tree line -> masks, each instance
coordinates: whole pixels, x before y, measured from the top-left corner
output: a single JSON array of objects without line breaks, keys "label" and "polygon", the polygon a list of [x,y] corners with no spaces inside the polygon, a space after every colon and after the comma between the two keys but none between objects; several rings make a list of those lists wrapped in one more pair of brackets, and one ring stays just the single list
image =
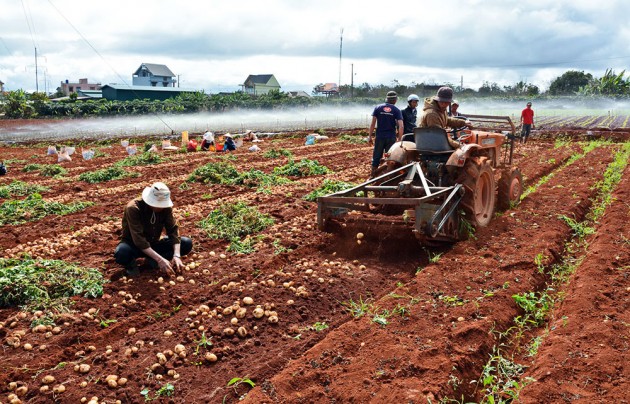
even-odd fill
[{"label": "tree line", "polygon": [[[28,94],[22,90],[4,92],[0,98],[0,114],[7,118],[33,118],[78,117],[155,114],[175,114],[207,111],[214,112],[243,109],[264,109],[304,107],[326,104],[334,105],[361,104],[372,105],[381,101],[388,91],[393,90],[402,95],[414,93],[422,97],[432,96],[440,85],[420,83],[412,83],[408,86],[395,80],[389,85],[364,83],[356,87],[347,85],[341,86],[338,96],[318,97],[292,97],[287,93],[275,90],[263,95],[253,95],[238,91],[230,94],[183,93],[174,98],[162,101],[158,100],[139,99],[130,101],[116,101],[104,99],[95,99],[78,102],[76,94],[72,94],[67,100],[52,102],[45,93],[37,92]],[[457,97],[462,99],[481,97],[491,97],[499,99],[529,99],[572,95],[582,97],[608,97],[625,98],[630,97],[630,78],[625,78],[625,70],[617,74],[611,69],[607,69],[604,75],[598,78],[582,71],[568,71],[552,81],[548,91],[541,93],[536,85],[520,81],[513,85],[501,86],[494,82],[485,82],[478,89],[462,88],[445,83],[453,88]]]},{"label": "tree line", "polygon": [[[450,83],[442,84],[452,87],[459,96],[490,97],[525,97],[577,95],[582,96],[601,96],[624,97],[630,96],[630,77],[624,78],[625,70],[617,74],[611,69],[607,69],[603,76],[598,78],[589,73],[582,71],[570,70],[555,78],[546,92],[541,92],[537,85],[521,81],[511,85],[501,86],[495,82],[484,81],[478,89],[466,88]],[[363,83],[358,86],[342,85],[339,93],[343,97],[356,96],[354,97],[383,98],[387,92],[392,90],[400,94],[416,94],[422,97],[434,95],[436,89],[439,85],[420,83],[411,83],[411,85],[404,85],[395,80],[389,85],[371,85],[367,83]],[[314,91],[319,87],[315,86]]]}]

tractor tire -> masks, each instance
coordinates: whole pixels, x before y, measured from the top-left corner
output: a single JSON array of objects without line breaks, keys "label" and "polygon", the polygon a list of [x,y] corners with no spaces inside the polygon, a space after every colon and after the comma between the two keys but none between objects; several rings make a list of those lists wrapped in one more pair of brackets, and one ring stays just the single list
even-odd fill
[{"label": "tractor tire", "polygon": [[477,161],[474,159],[469,159],[464,166],[458,178],[457,183],[462,184],[466,191],[460,204],[465,214],[465,218],[473,227],[486,227],[492,219],[495,210],[496,200],[496,194],[494,174],[491,167],[485,158],[481,158]]},{"label": "tractor tire", "polygon": [[518,168],[511,168],[513,169],[503,171],[500,178],[498,188],[498,198],[497,205],[500,210],[506,210],[517,205],[520,201],[523,190],[523,180],[521,172]]}]

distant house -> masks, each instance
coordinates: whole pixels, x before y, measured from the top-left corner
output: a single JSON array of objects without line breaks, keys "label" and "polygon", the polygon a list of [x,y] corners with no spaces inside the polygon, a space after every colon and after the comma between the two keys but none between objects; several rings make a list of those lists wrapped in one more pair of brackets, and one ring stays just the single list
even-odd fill
[{"label": "distant house", "polygon": [[307,93],[304,91],[299,90],[297,91],[288,91],[288,96],[291,98],[301,97],[310,98],[311,96]]},{"label": "distant house", "polygon": [[281,86],[276,79],[273,74],[266,74],[262,75],[249,75],[245,81],[241,86],[244,92],[248,94],[254,95],[258,95],[265,94],[272,90],[280,90]]},{"label": "distant house", "polygon": [[128,101],[138,99],[163,100],[176,97],[182,93],[192,93],[197,92],[200,90],[175,87],[164,87],[134,86],[114,84],[107,84],[102,87],[102,98],[109,100]]},{"label": "distant house", "polygon": [[74,82],[72,83],[67,79],[63,82],[61,82],[60,88],[64,95],[68,96],[73,93],[77,93],[81,90],[96,91],[100,91],[102,86],[101,87],[101,83],[89,83],[88,78],[81,78],[78,83]]},{"label": "distant house", "polygon": [[323,84],[318,84],[314,89],[316,93],[327,95],[325,96],[338,95],[339,93],[339,88],[337,84],[338,83],[327,83]]},{"label": "distant house", "polygon": [[97,90],[99,91],[93,90],[80,90],[77,92],[79,97],[83,97],[86,99],[98,99],[102,98],[102,90]]},{"label": "distant house", "polygon": [[132,82],[134,86],[168,87],[175,87],[176,80],[175,79],[175,74],[165,65],[158,64],[142,63],[138,69],[133,73]]}]

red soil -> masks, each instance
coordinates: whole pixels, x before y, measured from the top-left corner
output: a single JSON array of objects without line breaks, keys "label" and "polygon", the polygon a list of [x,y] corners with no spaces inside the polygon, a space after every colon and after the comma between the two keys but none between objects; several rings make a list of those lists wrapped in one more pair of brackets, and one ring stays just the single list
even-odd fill
[{"label": "red soil", "polygon": [[[0,147],[0,160],[10,160],[8,176],[0,177],[0,186],[16,179],[52,187],[43,197],[63,201],[93,201],[96,205],[66,217],[49,217],[23,225],[1,227],[0,248],[5,256],[15,255],[30,242],[42,256],[98,268],[110,279],[102,299],[74,298],[73,311],[57,322],[62,332],[47,336],[30,331],[31,313],[22,318],[16,308],[0,308],[0,335],[4,352],[0,360],[1,402],[8,398],[10,381],[28,384],[24,402],[77,402],[83,397],[98,397],[100,402],[144,402],[140,390],[149,389],[151,398],[166,382],[174,386],[173,396],[162,401],[184,403],[233,403],[246,394],[245,402],[423,403],[464,397],[466,402],[484,399],[480,376],[495,346],[503,344],[502,355],[528,367],[522,376],[535,378],[519,394],[523,402],[627,402],[628,356],[630,230],[627,202],[629,185],[627,171],[615,192],[616,199],[599,222],[581,263],[562,291],[567,296],[550,314],[550,324],[528,330],[521,340],[499,336],[514,325],[514,317],[524,314],[511,297],[518,293],[544,290],[550,278],[537,267],[549,268],[568,254],[564,245],[573,235],[561,215],[583,221],[596,191],[591,186],[601,179],[619,144],[600,146],[569,166],[562,165],[583,147],[577,142],[555,149],[552,142],[536,141],[516,147],[516,163],[524,173],[526,187],[553,173],[516,208],[499,214],[489,227],[476,231],[476,238],[439,249],[423,249],[410,237],[372,234],[364,244],[316,230],[316,204],[300,199],[327,178],[360,183],[369,171],[370,147],[347,144],[335,138],[307,147],[302,133],[297,139],[261,142],[261,149],[289,148],[297,158],[311,158],[332,169],[334,174],[298,179],[267,194],[243,187],[190,183],[186,190],[179,187],[194,168],[219,159],[216,153],[169,154],[170,160],[159,165],[129,168],[141,176],[93,185],[77,180],[79,174],[111,165],[127,155],[121,146],[97,147],[107,155],[84,162],[79,155],[72,162],[60,163],[70,171],[66,179],[54,179],[20,171],[28,163],[56,163],[43,145]],[[195,254],[183,260],[192,267],[172,286],[156,283],[161,274],[144,267],[140,276],[128,281],[111,257],[120,235],[120,218],[124,204],[157,179],[170,185],[183,234],[195,240]],[[196,224],[221,202],[242,200],[273,216],[276,224],[265,231],[257,252],[247,255],[226,254],[227,241],[209,239]],[[211,310],[229,306],[247,296],[278,311],[278,324],[252,318],[251,310],[238,322],[250,331],[246,338],[222,335],[232,316],[212,317],[192,312],[206,304]],[[388,316],[386,326],[374,323],[370,314],[356,320],[345,311],[343,303],[368,301],[376,311],[406,308],[407,314]],[[237,150],[235,164],[242,172],[254,167],[267,172],[287,162]],[[188,349],[186,358],[171,357],[163,366],[151,371],[157,353],[175,349],[181,343]],[[64,393],[39,392],[44,375],[52,375],[67,388]],[[104,378],[112,374],[129,379],[125,387],[109,388]],[[537,356],[527,357],[526,346],[536,335],[543,338]],[[19,348],[9,347],[6,339],[19,330],[25,331]],[[77,239],[79,247],[51,246],[60,239]],[[213,347],[197,347],[203,331],[212,338]],[[236,376],[257,383],[252,391],[247,383],[226,386]],[[86,375],[72,370],[80,362],[92,366]],[[207,350],[216,354],[219,360],[213,364],[202,357]],[[294,288],[305,286],[308,296],[297,296]],[[25,342],[36,347],[32,352],[22,349]],[[117,320],[102,328],[100,320]],[[278,252],[278,243],[289,251]],[[440,260],[429,260],[440,252]]]}]

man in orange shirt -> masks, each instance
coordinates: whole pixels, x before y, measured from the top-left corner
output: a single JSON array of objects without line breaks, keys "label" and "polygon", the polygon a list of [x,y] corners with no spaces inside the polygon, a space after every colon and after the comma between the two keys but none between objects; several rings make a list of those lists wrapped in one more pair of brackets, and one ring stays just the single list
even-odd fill
[{"label": "man in orange shirt", "polygon": [[534,124],[534,112],[531,107],[532,103],[527,101],[526,108],[522,110],[520,121],[522,126],[521,135],[521,139],[522,143],[526,143],[527,139],[530,134],[531,129],[535,127]]}]

